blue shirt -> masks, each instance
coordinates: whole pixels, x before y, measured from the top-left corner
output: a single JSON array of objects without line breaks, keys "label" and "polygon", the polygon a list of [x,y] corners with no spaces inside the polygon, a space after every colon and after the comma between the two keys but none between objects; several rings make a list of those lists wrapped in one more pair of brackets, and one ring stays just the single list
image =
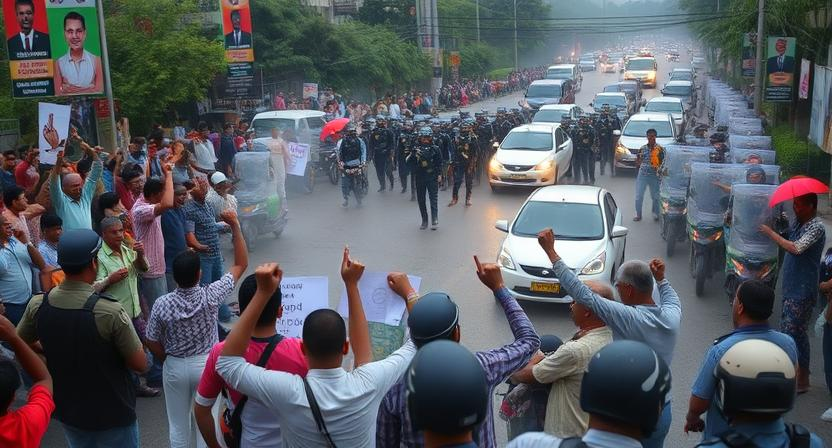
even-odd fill
[{"label": "blue shirt", "polygon": [[187,249],[185,234],[195,231],[193,225],[189,225],[184,213],[183,209],[181,207],[169,209],[161,214],[161,225],[164,238],[164,252],[166,272],[172,272],[173,259],[180,253]]},{"label": "blue shirt", "polygon": [[50,195],[53,206],[57,215],[63,219],[63,231],[77,229],[92,229],[91,207],[91,203],[96,187],[97,182],[102,178],[103,164],[100,160],[94,160],[91,170],[82,188],[81,197],[77,201],[64,194],[60,186],[61,181],[60,176],[52,175],[50,183]]},{"label": "blue shirt", "polygon": [[2,186],[3,190],[8,189],[17,185],[15,180],[14,171],[10,172],[0,168],[0,181],[2,182]]},{"label": "blue shirt", "polygon": [[51,266],[58,267],[59,265],[57,259],[57,246],[54,246],[47,241],[43,240],[38,244],[38,249],[46,264]]},{"label": "blue shirt", "polygon": [[[769,448],[790,448],[790,442],[783,419],[779,418],[771,422],[763,423],[751,423],[734,425],[730,428],[738,433],[743,435],[750,439],[755,446]],[[705,447],[711,447],[728,448],[729,446],[715,437],[704,442],[698,446]],[[809,448],[822,448],[825,446],[822,440],[816,434],[812,433]]]},{"label": "blue shirt", "polygon": [[196,238],[201,244],[208,246],[209,249],[207,253],[200,253],[200,257],[207,258],[216,258],[220,257],[219,239],[219,229],[221,225],[216,220],[213,208],[206,202],[201,203],[195,200],[189,200],[182,208],[186,220],[191,222],[185,225],[193,226],[193,231]]},{"label": "blue shirt", "polygon": [[102,173],[102,181],[104,185],[105,192],[115,192],[115,182],[112,170],[104,169]]},{"label": "blue shirt", "polygon": [[31,297],[32,293],[32,269],[33,265],[26,246],[12,236],[8,243],[0,247],[0,298],[6,303],[22,305],[27,303]]},{"label": "blue shirt", "polygon": [[[717,407],[715,397],[717,382],[715,374],[715,369],[723,355],[735,344],[744,340],[753,339],[759,339],[771,342],[782,348],[789,356],[793,363],[797,364],[797,350],[796,345],[792,337],[783,333],[773,330],[766,325],[753,325],[738,328],[728,335],[715,343],[707,352],[701,366],[696,380],[692,388],[692,395],[711,402],[707,413],[703,435],[703,440],[707,440],[720,434],[729,429],[728,424]],[[760,445],[768,447],[770,445]]]}]

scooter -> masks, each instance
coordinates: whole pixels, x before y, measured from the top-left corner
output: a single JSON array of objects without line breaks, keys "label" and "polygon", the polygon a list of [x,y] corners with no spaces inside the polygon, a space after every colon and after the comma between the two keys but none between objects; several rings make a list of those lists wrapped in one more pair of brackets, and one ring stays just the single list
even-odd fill
[{"label": "scooter", "polygon": [[666,242],[666,254],[668,258],[674,255],[676,243],[685,240],[687,236],[685,231],[686,203],[685,199],[678,199],[663,197],[661,199],[661,211],[660,216],[662,231],[662,236]]}]

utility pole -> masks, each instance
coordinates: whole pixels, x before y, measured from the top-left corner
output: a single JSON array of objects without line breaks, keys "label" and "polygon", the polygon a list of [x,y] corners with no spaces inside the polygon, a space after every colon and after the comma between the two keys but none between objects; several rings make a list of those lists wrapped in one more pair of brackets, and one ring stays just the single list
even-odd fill
[{"label": "utility pole", "polygon": [[480,26],[479,5],[479,0],[476,0],[475,5],[476,3],[476,16],[477,36],[477,41],[479,44],[480,40]]},{"label": "utility pole", "polygon": [[754,100],[754,112],[759,115],[761,109],[763,90],[763,84],[764,80],[763,71],[763,66],[762,61],[764,60],[763,49],[763,43],[765,38],[764,33],[764,16],[765,0],[758,0],[758,12],[757,35],[756,50],[755,73]]},{"label": "utility pole", "polygon": [[110,69],[106,35],[103,3],[102,0],[97,0],[97,11],[100,30],[99,29],[100,36],[101,56],[103,68],[105,93],[107,98],[109,113],[109,118],[111,129],[112,146],[109,148],[114,152],[119,148],[114,147],[117,143],[115,113],[114,98],[110,73]]},{"label": "utility pole", "polygon": [[514,62],[515,70],[519,70],[518,59],[518,48],[517,25],[517,0],[514,0],[514,58]]},{"label": "utility pole", "polygon": [[434,92],[442,87],[442,62],[440,46],[439,27],[437,0],[430,0],[431,16],[432,43],[433,55],[433,72],[432,87]]}]

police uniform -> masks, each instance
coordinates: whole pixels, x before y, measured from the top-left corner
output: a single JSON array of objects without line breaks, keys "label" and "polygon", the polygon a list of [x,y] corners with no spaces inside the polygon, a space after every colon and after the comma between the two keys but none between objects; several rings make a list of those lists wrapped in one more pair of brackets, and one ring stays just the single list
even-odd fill
[{"label": "police uniform", "polygon": [[373,160],[380,187],[378,191],[381,192],[386,190],[386,178],[389,178],[391,190],[393,187],[393,180],[392,171],[388,171],[388,166],[395,147],[395,135],[389,128],[379,126],[370,133],[370,142],[369,149],[373,156]]},{"label": "police uniform", "polygon": [[[410,169],[405,160],[407,153],[414,143],[415,139],[415,131],[411,124],[406,123],[401,129],[398,136],[396,148],[396,163],[401,186],[402,188],[401,192],[403,193],[407,192],[408,180]],[[415,199],[415,192],[411,191],[413,199]]]},{"label": "police uniform", "polygon": [[616,129],[615,124],[608,113],[602,112],[594,124],[594,128],[598,139],[598,144],[600,156],[600,174],[605,175],[605,166],[610,163],[612,172],[614,163],[613,144],[613,136],[612,132]]},{"label": "police uniform", "polygon": [[462,130],[452,155],[451,162],[453,169],[453,181],[452,200],[449,206],[455,205],[458,200],[460,187],[464,178],[466,190],[466,205],[471,205],[471,199],[473,184],[473,179],[478,166],[478,155],[479,141],[471,126],[471,122],[463,123],[463,130]]},{"label": "police uniform", "polygon": [[410,151],[407,157],[412,172],[415,179],[419,208],[422,219],[422,228],[427,228],[428,218],[425,195],[429,197],[431,210],[432,226],[434,230],[438,224],[438,181],[441,174],[443,160],[440,148],[432,142],[428,143],[422,142],[423,137],[430,136],[430,128],[426,127],[419,131],[419,140]]},{"label": "police uniform", "polygon": [[594,168],[594,155],[592,148],[595,141],[595,132],[588,122],[578,125],[574,133],[573,144],[578,161],[575,176],[576,183],[595,183]]},{"label": "police uniform", "polygon": [[336,144],[336,153],[338,160],[342,165],[344,173],[341,177],[341,187],[344,200],[343,206],[347,207],[350,194],[354,192],[358,205],[361,205],[362,198],[366,192],[364,189],[364,180],[363,166],[366,162],[367,152],[364,142],[356,136],[347,134]]}]

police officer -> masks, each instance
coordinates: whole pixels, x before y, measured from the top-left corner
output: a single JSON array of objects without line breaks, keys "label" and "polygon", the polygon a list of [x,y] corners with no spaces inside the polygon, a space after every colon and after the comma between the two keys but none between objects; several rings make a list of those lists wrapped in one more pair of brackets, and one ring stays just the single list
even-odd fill
[{"label": "police officer", "polygon": [[598,141],[598,145],[600,157],[600,174],[604,176],[606,163],[609,163],[611,172],[614,172],[613,135],[613,131],[616,130],[615,123],[612,119],[609,106],[605,104],[602,108],[601,112],[594,123],[594,127]]},{"label": "police officer", "polygon": [[502,142],[505,137],[511,129],[515,128],[513,122],[507,114],[505,107],[497,107],[497,113],[495,123],[495,136],[498,142]]},{"label": "police officer", "polygon": [[421,229],[426,229],[428,225],[428,215],[426,207],[426,193],[429,197],[431,210],[431,229],[435,231],[438,227],[438,184],[441,180],[443,159],[438,146],[434,144],[433,132],[430,127],[425,126],[420,129],[418,135],[418,142],[409,152],[407,159],[414,177],[417,191],[417,198],[422,219]]},{"label": "police officer", "polygon": [[[454,151],[453,139],[439,120],[434,120],[431,126],[433,134],[433,140],[435,145],[439,147],[441,154],[443,163],[441,173],[447,173],[450,162],[451,156]],[[444,191],[447,189],[447,182],[446,176],[440,183],[441,190]]]},{"label": "police officer", "polygon": [[795,447],[816,448],[825,446],[820,438],[801,425],[786,424],[782,417],[793,408],[796,394],[795,366],[787,353],[775,343],[762,339],[746,339],[731,346],[722,356],[714,372],[717,383],[717,407],[730,423],[730,429],[719,436],[702,442],[697,447]]},{"label": "police officer", "polygon": [[573,146],[573,154],[571,162],[567,171],[564,175],[569,178],[573,178],[573,166],[577,170],[578,159],[576,141],[576,127],[570,115],[564,113],[561,118],[561,128],[567,135],[572,142]]},{"label": "police officer", "polygon": [[[396,147],[396,163],[398,170],[399,177],[402,188],[401,193],[406,193],[408,186],[408,179],[410,171],[409,167],[405,160],[407,154],[409,150],[415,142],[416,138],[416,133],[413,120],[405,120],[400,131]],[[415,192],[411,184],[411,199],[415,201]]]},{"label": "police officer", "polygon": [[369,149],[373,156],[373,160],[377,176],[380,186],[378,192],[382,192],[386,190],[386,178],[389,178],[391,191],[393,187],[393,180],[392,171],[387,170],[395,147],[395,137],[393,132],[387,128],[387,121],[385,117],[381,116],[376,116],[376,128],[371,131]]},{"label": "police officer", "polygon": [[451,158],[451,164],[453,171],[453,180],[452,199],[448,205],[450,207],[458,203],[459,190],[464,178],[466,190],[465,206],[472,206],[471,199],[474,175],[476,171],[478,164],[477,160],[479,156],[478,152],[479,144],[477,136],[473,131],[474,121],[470,119],[466,119],[461,125],[459,138]]},{"label": "police officer", "polygon": [[354,192],[358,206],[361,206],[363,196],[366,194],[366,180],[364,176],[364,169],[367,158],[367,151],[365,143],[357,136],[355,127],[352,123],[346,124],[344,137],[336,143],[336,154],[339,165],[343,172],[341,179],[341,183],[343,199],[342,207],[348,207],[350,193]]},{"label": "police officer", "polygon": [[573,140],[573,144],[578,161],[578,168],[575,173],[575,177],[576,183],[594,184],[595,180],[594,171],[594,154],[592,150],[595,140],[595,134],[587,116],[581,116]]}]

